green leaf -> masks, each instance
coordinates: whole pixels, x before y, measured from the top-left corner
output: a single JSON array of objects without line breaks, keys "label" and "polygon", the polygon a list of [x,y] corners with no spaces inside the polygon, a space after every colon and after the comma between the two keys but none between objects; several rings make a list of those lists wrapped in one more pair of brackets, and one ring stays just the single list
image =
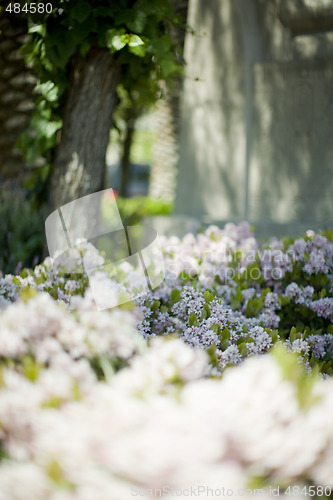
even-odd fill
[{"label": "green leaf", "polygon": [[163,75],[164,78],[167,78],[176,73],[179,67],[177,63],[174,61],[172,57],[169,58],[160,60],[160,65]]},{"label": "green leaf", "polygon": [[114,375],[114,371],[112,366],[109,360],[104,356],[100,356],[98,359],[100,367],[103,373],[104,377],[107,382],[110,382],[112,378]]},{"label": "green leaf", "polygon": [[[49,80],[49,81],[37,84],[36,87],[36,91],[41,93],[44,99],[45,99],[50,102],[57,102],[59,98],[59,90],[57,86],[56,86],[54,82]],[[44,105],[45,105],[45,101],[42,101]]]},{"label": "green leaf", "polygon": [[209,357],[210,363],[212,366],[217,367],[219,366],[219,362],[217,357],[216,354],[216,346],[214,342],[210,347],[206,349],[207,352]]},{"label": "green leaf", "polygon": [[46,28],[45,24],[31,24],[33,25],[29,26],[28,33],[32,34],[33,33],[37,33],[43,37],[46,35]]},{"label": "green leaf", "polygon": [[201,315],[201,318],[199,319],[203,320],[207,318],[208,316],[207,312],[204,308]]},{"label": "green leaf", "polygon": [[71,18],[81,23],[87,19],[92,11],[92,7],[91,6],[88,2],[84,0],[79,0],[81,1],[77,3],[77,5],[70,9],[70,14]]},{"label": "green leaf", "polygon": [[190,326],[198,326],[198,324],[199,324],[196,316],[194,312],[191,312],[189,316],[188,322]]},{"label": "green leaf", "polygon": [[202,319],[206,319],[206,318],[210,317],[211,313],[210,309],[207,303],[204,306],[202,313]]},{"label": "green leaf", "polygon": [[26,303],[33,298],[37,296],[38,292],[35,288],[24,287],[21,292],[20,295],[21,300]]},{"label": "green leaf", "polygon": [[39,365],[29,356],[27,356],[23,358],[23,375],[28,379],[31,381],[35,382],[38,378],[40,370],[40,369]]},{"label": "green leaf", "polygon": [[130,47],[135,47],[139,46],[144,45],[144,41],[137,35],[133,34],[126,34],[121,36],[125,37],[123,38],[125,39],[126,37],[127,43]]},{"label": "green leaf", "polygon": [[79,50],[82,57],[85,57],[89,51],[91,47],[91,43],[87,40],[84,40],[80,45],[80,46]]},{"label": "green leaf", "polygon": [[333,334],[333,324],[330,324],[327,329],[327,332],[331,334]]},{"label": "green leaf", "polygon": [[224,351],[225,350],[229,347],[229,341],[226,339],[225,339],[221,341],[220,344],[220,350]]},{"label": "green leaf", "polygon": [[146,54],[146,47],[145,45],[131,46],[130,44],[129,49],[129,51],[135,55],[139,57],[144,57]]},{"label": "green leaf", "polygon": [[240,308],[239,307],[243,299],[243,295],[241,290],[239,289],[238,289],[235,295],[231,300],[231,307],[234,309]]},{"label": "green leaf", "polygon": [[63,32],[59,30],[59,32],[49,36],[45,42],[45,49],[47,58],[55,68],[64,69],[68,63],[71,57],[76,51],[76,45],[71,41],[72,34],[69,32]]},{"label": "green leaf", "polygon": [[203,295],[204,298],[207,303],[210,303],[214,298],[214,294],[210,292],[207,290],[206,290]]},{"label": "green leaf", "polygon": [[113,51],[118,51],[122,49],[122,48],[126,46],[126,43],[123,41],[122,36],[123,35],[114,35],[112,38],[111,42],[109,45],[107,42],[107,46],[110,50],[113,49],[115,50]]},{"label": "green leaf", "polygon": [[50,138],[54,136],[57,131],[62,127],[62,122],[61,120],[51,121],[43,120],[41,119],[38,123],[38,127],[46,138]]},{"label": "green leaf", "polygon": [[221,333],[221,338],[224,340],[229,340],[230,338],[230,332],[228,328],[225,328]]},{"label": "green leaf", "polygon": [[177,289],[173,289],[171,292],[170,296],[172,301],[175,302],[176,302],[180,301],[181,297],[180,291]]},{"label": "green leaf", "polygon": [[238,349],[241,355],[241,356],[245,357],[248,353],[248,350],[245,342],[243,342],[238,345]]},{"label": "green leaf", "polygon": [[270,330],[272,331],[268,331],[268,333],[270,336],[272,340],[273,345],[275,343],[276,343],[279,337],[278,336],[278,330]]},{"label": "green leaf", "polygon": [[66,479],[66,475],[58,461],[56,459],[52,459],[46,468],[46,472],[49,478],[60,488],[64,490],[73,491],[74,491],[75,487],[74,486],[71,482]]},{"label": "green leaf", "polygon": [[154,302],[151,308],[153,312],[154,311],[155,311],[160,307],[161,303],[161,302],[157,300],[155,301]]},{"label": "green leaf", "polygon": [[220,335],[221,331],[221,327],[220,324],[215,324],[211,326],[210,330],[214,331],[217,335]]},{"label": "green leaf", "polygon": [[54,396],[56,395],[52,396],[49,399],[42,403],[41,407],[44,408],[60,408],[62,401],[62,399],[58,396]]},{"label": "green leaf", "polygon": [[284,306],[289,304],[291,300],[289,296],[285,296],[279,295],[278,299],[278,303],[280,306]]},{"label": "green leaf", "polygon": [[179,275],[179,279],[180,279],[185,282],[190,281],[192,280],[191,276],[185,271],[181,271],[181,273]]},{"label": "green leaf", "polygon": [[138,33],[142,33],[145,27],[147,18],[147,13],[142,10],[138,10],[135,15],[134,19],[126,22],[128,28],[132,31]]},{"label": "green leaf", "polygon": [[77,381],[76,380],[73,384],[72,389],[72,397],[74,401],[80,401],[82,398],[82,396],[81,392],[80,387]]},{"label": "green leaf", "polygon": [[293,342],[296,340],[301,338],[301,333],[297,331],[298,330],[294,327],[292,327],[290,331],[290,341]]}]

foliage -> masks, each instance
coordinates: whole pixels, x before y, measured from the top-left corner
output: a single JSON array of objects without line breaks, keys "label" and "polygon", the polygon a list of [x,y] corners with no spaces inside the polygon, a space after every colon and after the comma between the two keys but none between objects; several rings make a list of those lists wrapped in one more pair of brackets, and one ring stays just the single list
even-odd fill
[{"label": "foliage", "polygon": [[[53,264],[49,258],[34,268],[0,279],[0,398],[1,420],[0,447],[0,498],[26,500],[28,491],[31,498],[75,500],[82,497],[107,499],[149,495],[169,485],[165,499],[192,490],[199,497],[198,485],[209,485],[206,496],[223,496],[225,491],[242,492],[251,487],[260,495],[267,497],[274,495],[331,496],[333,439],[332,415],[333,401],[332,382],[321,362],[332,357],[332,327],[307,337],[307,329],[292,328],[287,337],[267,326],[268,321],[277,320],[273,313],[283,308],[283,298],[288,297],[295,303],[308,299],[307,306],[311,311],[313,301],[309,289],[283,280],[295,267],[319,289],[315,276],[324,275],[331,281],[333,245],[328,236],[313,234],[288,243],[271,241],[269,250],[280,251],[279,269],[288,250],[293,249],[295,262],[287,262],[287,269],[271,284],[272,259],[263,253],[246,224],[223,228],[211,227],[197,235],[187,234],[183,239],[161,237],[167,271],[164,282],[152,292],[136,297],[130,309],[119,305],[97,312],[95,308],[96,284],[100,295],[114,297],[120,292],[98,251],[89,242],[81,243],[81,253],[75,247]],[[317,317],[332,320],[332,290],[329,286],[324,308],[312,308]],[[97,269],[88,278],[85,272],[75,273],[83,258],[89,269]],[[236,271],[232,278],[223,279],[225,269]],[[251,250],[258,257],[257,268],[253,266]],[[131,275],[131,265],[126,262],[125,271]],[[140,278],[134,270],[132,277],[133,283]],[[256,300],[248,309],[245,301]],[[250,272],[259,268],[263,276]],[[316,364],[311,364],[312,353]]]},{"label": "foliage", "polygon": [[44,218],[42,212],[34,210],[26,196],[25,191],[13,186],[6,185],[0,192],[0,246],[1,250],[0,261],[0,270],[3,274],[19,272],[22,267],[30,267],[40,261],[43,255],[44,235]]},{"label": "foliage", "polygon": [[53,159],[58,132],[62,126],[62,107],[69,84],[71,64],[75,57],[85,57],[95,47],[105,48],[113,54],[121,68],[121,80],[118,90],[119,108],[127,109],[134,106],[145,107],[151,104],[159,97],[161,80],[166,81],[168,85],[172,85],[174,77],[182,71],[176,47],[170,34],[170,27],[180,22],[168,0],[153,2],[149,0],[123,0],[116,2],[105,0],[59,0],[50,13],[38,13],[28,15],[30,39],[22,48],[22,52],[33,66],[41,81],[36,89],[36,108],[29,127],[19,140],[19,146],[23,151],[29,163],[33,163],[41,155],[47,160],[42,169],[44,176],[49,172]]},{"label": "foliage", "polygon": [[[211,353],[217,356],[224,367],[230,360],[237,364],[243,357],[269,349],[277,340],[281,340],[300,355],[308,369],[317,366],[322,373],[333,374],[333,248],[332,235],[327,231],[317,235],[310,230],[304,237],[285,241],[272,240],[268,245],[260,246],[251,233],[248,224],[243,223],[238,226],[229,223],[223,230],[212,226],[196,236],[188,234],[181,240],[164,240],[165,266],[169,273],[169,284],[172,288],[171,294],[154,297],[159,301],[159,307],[152,310],[152,302],[147,302],[149,323],[144,329],[146,336],[157,330],[162,334],[176,327],[180,336],[194,345],[214,347]],[[179,304],[175,305],[175,296]]]}]

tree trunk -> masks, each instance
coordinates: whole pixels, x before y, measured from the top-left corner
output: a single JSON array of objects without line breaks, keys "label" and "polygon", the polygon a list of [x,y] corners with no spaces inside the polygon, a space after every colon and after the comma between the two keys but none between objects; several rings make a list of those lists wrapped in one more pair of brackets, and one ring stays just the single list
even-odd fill
[{"label": "tree trunk", "polygon": [[[163,85],[164,88],[163,97],[157,102],[155,114],[156,118],[156,137],[153,150],[153,158],[150,172],[149,193],[150,197],[158,199],[161,198],[170,201],[174,201],[177,175],[178,157],[178,152],[180,133],[179,127],[180,101],[183,85],[183,79],[178,76],[175,80],[175,87],[171,89]],[[175,43],[183,49],[185,40],[188,5],[189,0],[170,0],[175,12],[181,16],[183,26],[171,27],[171,36]],[[179,62],[184,63],[182,54],[178,53],[177,56]]]},{"label": "tree trunk", "polygon": [[96,48],[91,50],[85,59],[80,56],[75,57],[73,61],[70,88],[64,111],[60,143],[57,148],[50,184],[49,199],[49,206],[50,212],[62,205],[81,197],[103,189],[103,183],[105,176],[105,157],[113,115],[116,103],[116,88],[119,78],[120,69],[112,55],[105,49]]},{"label": "tree trunk", "polygon": [[5,10],[10,2],[6,1],[0,15],[0,178],[11,178],[18,182],[18,176],[24,170],[26,163],[21,152],[16,146],[17,139],[29,123],[34,106],[33,97],[34,89],[37,79],[32,70],[26,63],[23,55],[19,51],[21,45],[27,41],[28,31],[26,16],[21,14],[13,14]]},{"label": "tree trunk", "polygon": [[132,145],[135,128],[135,119],[131,117],[127,121],[126,135],[123,147],[123,153],[121,161],[121,173],[120,196],[125,197],[127,196],[130,168],[130,159],[131,145]]}]

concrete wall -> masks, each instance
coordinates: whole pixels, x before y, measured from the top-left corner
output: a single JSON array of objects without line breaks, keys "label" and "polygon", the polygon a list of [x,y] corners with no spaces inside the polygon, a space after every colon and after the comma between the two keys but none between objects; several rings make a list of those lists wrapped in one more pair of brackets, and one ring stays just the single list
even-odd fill
[{"label": "concrete wall", "polygon": [[178,185],[176,200],[176,212],[200,217],[203,215],[228,217],[231,212],[236,217],[242,217],[244,188],[243,165],[245,151],[244,94],[244,58],[240,22],[235,1],[231,0],[191,0],[189,8],[188,24],[196,30],[195,35],[188,35],[185,44],[185,58],[188,64],[184,83]]},{"label": "concrete wall", "polygon": [[220,223],[247,219],[256,226],[259,234],[295,234],[309,228],[333,227],[333,124],[331,119],[333,102],[333,0],[268,0],[190,0],[188,23],[195,31],[195,35],[188,35],[185,44],[185,56],[187,64],[182,105],[182,120],[178,182],[176,200],[176,214],[198,218],[204,222]]}]

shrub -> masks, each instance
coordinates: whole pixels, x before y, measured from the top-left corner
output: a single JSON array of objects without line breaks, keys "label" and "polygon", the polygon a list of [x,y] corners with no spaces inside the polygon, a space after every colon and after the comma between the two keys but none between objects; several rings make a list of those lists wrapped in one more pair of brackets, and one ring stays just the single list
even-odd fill
[{"label": "shrub", "polygon": [[18,188],[13,185],[7,184],[0,192],[0,246],[1,250],[0,259],[0,271],[2,274],[13,273],[17,273],[24,267],[31,267],[41,260],[43,254],[44,236],[44,222],[45,218],[42,210],[35,211],[27,198],[27,194],[24,189]]}]

